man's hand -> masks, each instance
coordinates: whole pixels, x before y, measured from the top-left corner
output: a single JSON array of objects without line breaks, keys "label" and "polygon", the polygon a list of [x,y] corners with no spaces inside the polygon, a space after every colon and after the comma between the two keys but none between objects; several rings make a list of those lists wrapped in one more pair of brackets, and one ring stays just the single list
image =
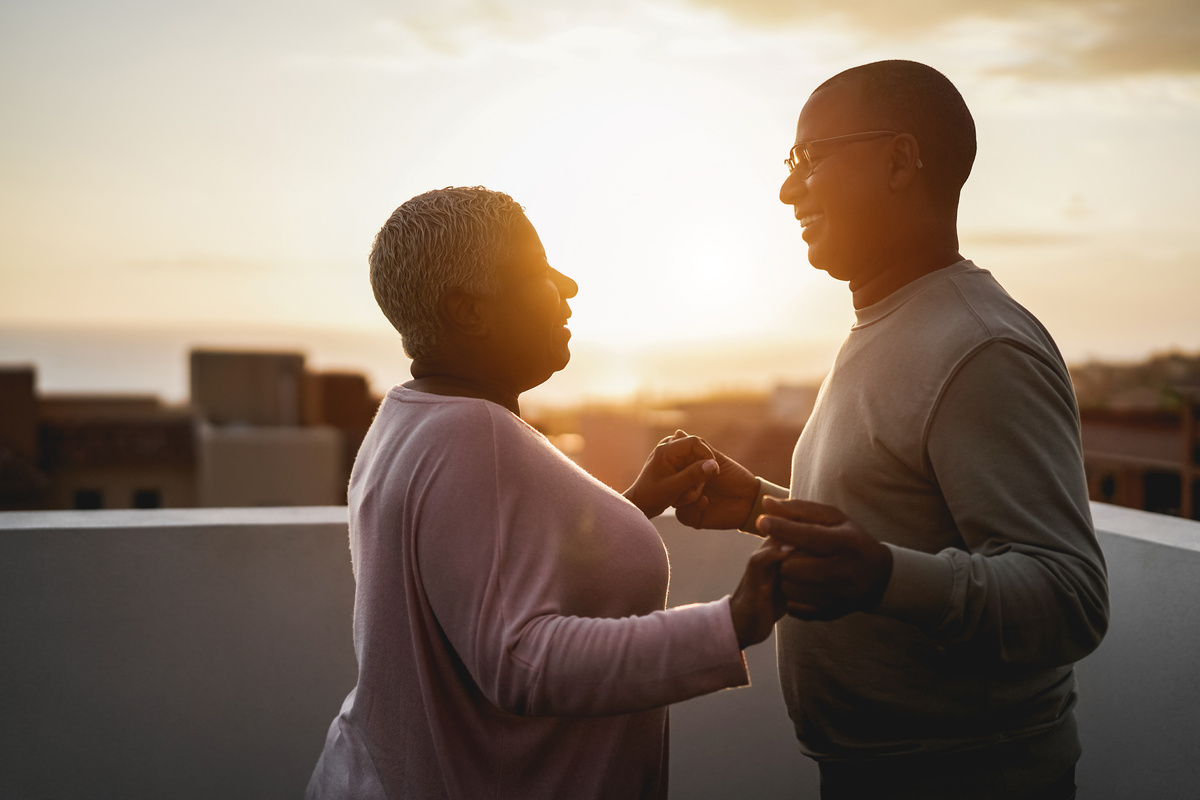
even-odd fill
[{"label": "man's hand", "polygon": [[711,449],[699,438],[677,430],[674,435],[661,440],[649,456],[633,485],[622,494],[650,518],[656,517],[673,504],[694,503],[701,493],[705,484],[718,469],[718,464]]},{"label": "man's hand", "polygon": [[759,482],[753,473],[721,452],[709,447],[719,468],[716,474],[711,476],[694,498],[683,497],[675,503],[677,519],[687,526],[700,529],[737,530],[746,522],[758,498]]},{"label": "man's hand", "polygon": [[794,551],[780,565],[781,590],[787,599],[787,614],[805,620],[832,620],[856,611],[870,612],[878,608],[892,572],[892,552],[834,507],[800,500],[780,500],[769,497],[764,500],[764,513],[757,521],[758,529],[763,535],[795,547]]}]

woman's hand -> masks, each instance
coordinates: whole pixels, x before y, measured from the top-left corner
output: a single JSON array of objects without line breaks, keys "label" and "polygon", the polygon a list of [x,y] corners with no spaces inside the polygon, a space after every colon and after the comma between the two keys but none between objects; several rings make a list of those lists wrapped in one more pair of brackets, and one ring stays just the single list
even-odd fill
[{"label": "woman's hand", "polygon": [[753,473],[723,453],[709,447],[712,457],[717,461],[718,469],[693,497],[689,495],[675,502],[677,519],[687,526],[698,529],[737,530],[747,521],[756,503],[760,489],[759,482]]},{"label": "woman's hand", "polygon": [[622,494],[650,518],[656,517],[672,505],[693,503],[699,497],[706,483],[719,469],[712,450],[698,437],[688,435],[681,430],[661,440],[649,456],[633,485]]},{"label": "woman's hand", "polygon": [[787,610],[787,600],[781,590],[779,580],[780,564],[792,550],[791,546],[773,539],[767,539],[751,556],[739,584],[730,601],[731,614],[739,646],[743,649],[763,641],[770,633],[775,623]]}]

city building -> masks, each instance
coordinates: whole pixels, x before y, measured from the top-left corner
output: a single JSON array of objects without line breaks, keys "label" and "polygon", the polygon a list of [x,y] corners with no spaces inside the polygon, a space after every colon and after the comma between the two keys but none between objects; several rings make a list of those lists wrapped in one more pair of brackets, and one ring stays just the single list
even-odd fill
[{"label": "city building", "polygon": [[35,369],[30,366],[0,367],[0,509],[68,509],[188,507],[195,504],[195,438],[190,410],[165,406],[157,398],[146,396],[38,395]]},{"label": "city building", "polygon": [[188,507],[196,505],[196,437],[191,411],[185,407],[170,407],[151,396],[79,396],[47,396],[39,400],[40,466],[50,481],[46,507],[62,509],[114,509]]},{"label": "city building", "polygon": [[1094,500],[1132,508],[1200,520],[1200,392],[1180,390],[1181,407],[1170,410],[1122,409],[1081,409],[1081,429],[1090,498]]},{"label": "city building", "polygon": [[36,392],[36,373],[31,365],[0,367],[0,509],[29,509],[46,508],[46,496],[50,486],[49,478],[38,467],[39,451],[38,399]]},{"label": "city building", "polygon": [[214,507],[336,505],[344,501],[343,445],[340,430],[323,424],[305,425],[305,357],[292,352],[221,351],[196,349],[189,354],[190,392],[198,430],[197,506]]},{"label": "city building", "polygon": [[189,355],[191,404],[169,407],[153,395],[38,395],[35,368],[24,365],[0,367],[0,509],[113,509],[205,507],[344,505],[352,461],[378,405],[363,376],[346,372],[313,373],[306,370],[303,353],[196,350]]}]

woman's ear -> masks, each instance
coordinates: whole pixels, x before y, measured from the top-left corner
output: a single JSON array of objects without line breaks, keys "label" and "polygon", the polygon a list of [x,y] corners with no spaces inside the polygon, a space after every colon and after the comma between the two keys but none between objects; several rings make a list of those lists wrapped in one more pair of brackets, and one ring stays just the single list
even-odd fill
[{"label": "woman's ear", "polygon": [[455,288],[446,291],[440,299],[439,308],[443,323],[447,330],[469,338],[478,338],[486,336],[489,332],[489,327],[482,307],[481,298],[464,290]]}]

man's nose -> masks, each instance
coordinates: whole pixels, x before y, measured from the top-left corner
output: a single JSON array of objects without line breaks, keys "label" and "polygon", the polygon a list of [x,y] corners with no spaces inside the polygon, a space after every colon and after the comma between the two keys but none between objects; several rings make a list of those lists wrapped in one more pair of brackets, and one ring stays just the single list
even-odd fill
[{"label": "man's nose", "polygon": [[785,180],[781,186],[779,194],[780,201],[787,205],[794,205],[803,195],[806,190],[805,180],[798,178],[797,174],[793,171]]}]

